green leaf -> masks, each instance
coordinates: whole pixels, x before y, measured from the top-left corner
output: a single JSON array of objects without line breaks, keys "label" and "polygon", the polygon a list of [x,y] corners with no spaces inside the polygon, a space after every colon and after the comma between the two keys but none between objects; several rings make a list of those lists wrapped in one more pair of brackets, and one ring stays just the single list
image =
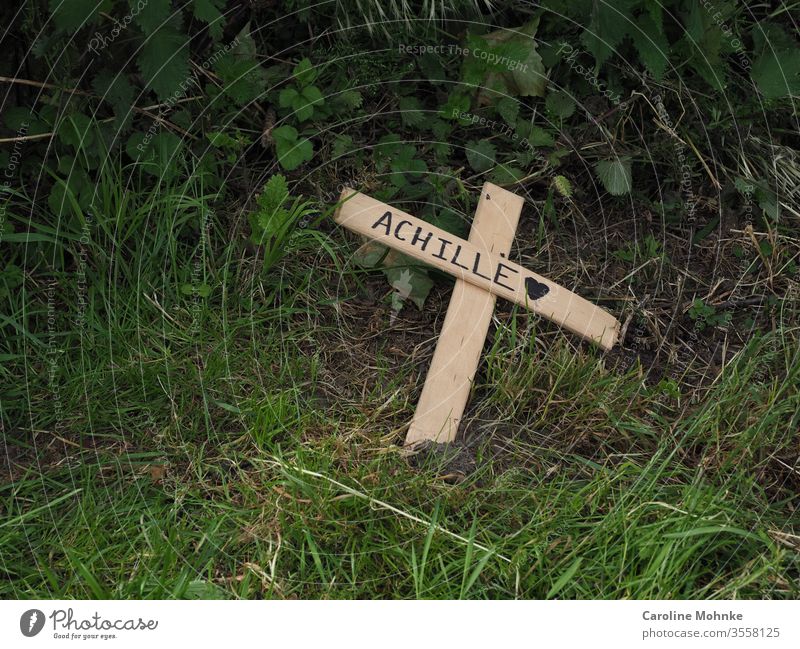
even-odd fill
[{"label": "green leaf", "polygon": [[581,36],[581,41],[589,52],[594,56],[597,69],[610,58],[625,37],[632,30],[631,9],[636,0],[616,0],[612,2],[603,1],[594,3],[590,23]]},{"label": "green leaf", "polygon": [[132,109],[134,97],[134,89],[129,82],[126,74],[105,69],[97,74],[92,81],[92,87],[100,97],[111,105],[116,119],[115,125],[118,130],[125,124],[129,123],[132,117]]},{"label": "green leaf", "polygon": [[343,110],[351,110],[362,107],[363,102],[363,98],[360,92],[353,90],[346,90],[334,96],[330,100],[338,107],[342,107]]},{"label": "green leaf", "polygon": [[422,160],[412,158],[415,153],[415,148],[409,145],[405,145],[402,150],[402,155],[392,160],[390,167],[393,173],[389,174],[390,181],[397,187],[404,187],[407,183],[407,176],[413,180],[419,178],[419,176],[427,171],[427,164]]},{"label": "green leaf", "polygon": [[620,196],[629,193],[632,188],[631,160],[627,158],[617,158],[613,160],[601,161],[595,164],[595,172],[598,178],[609,193],[615,196]]},{"label": "green leaf", "polygon": [[20,133],[24,130],[29,131],[31,122],[38,121],[35,114],[30,108],[22,106],[9,106],[3,108],[3,121],[9,130]]},{"label": "green leaf", "polygon": [[266,183],[262,192],[258,197],[257,201],[261,209],[268,213],[272,213],[283,207],[289,196],[289,191],[287,182],[284,176],[280,174],[274,174]]},{"label": "green leaf", "polygon": [[182,294],[186,296],[195,295],[206,298],[211,294],[211,287],[204,283],[196,286],[186,283],[181,285],[180,290]]},{"label": "green leaf", "polygon": [[643,63],[655,80],[661,80],[668,65],[669,59],[669,43],[663,31],[663,27],[660,23],[656,23],[650,15],[643,15],[638,19],[637,28],[632,29],[632,35],[635,46]]},{"label": "green leaf", "polygon": [[189,87],[191,80],[189,69],[188,39],[186,35],[171,26],[164,26],[145,39],[137,59],[138,66],[148,88],[154,91],[162,101],[172,97],[178,98],[184,94]]},{"label": "green leaf", "polygon": [[311,85],[306,87],[302,89],[301,95],[309,102],[313,104],[322,103],[320,102],[324,101],[322,92],[315,86]]},{"label": "green leaf", "polygon": [[504,165],[500,165],[495,168],[491,175],[491,181],[499,185],[510,185],[517,182],[526,176],[526,172],[518,167]]},{"label": "green leaf", "polygon": [[[208,31],[214,41],[219,41],[223,34],[225,22],[222,12],[225,6],[226,0],[193,0],[193,16],[199,20],[208,24]],[[132,0],[137,2],[140,0]]]},{"label": "green leaf", "polygon": [[374,268],[384,259],[389,249],[375,240],[371,240],[366,242],[356,250],[352,257],[354,262],[360,266],[366,268]]},{"label": "green leaf", "polygon": [[515,124],[519,114],[520,104],[516,99],[509,97],[503,97],[496,102],[495,108],[500,117],[508,124],[512,126]]},{"label": "green leaf", "polygon": [[688,14],[685,18],[685,36],[672,48],[677,50],[676,55],[688,61],[691,68],[712,87],[718,90],[723,90],[727,82],[727,67],[721,57],[722,43],[730,43],[730,38],[724,35],[710,12],[702,7],[700,3],[687,3],[689,7]]},{"label": "green leaf", "polygon": [[257,61],[237,54],[233,52],[229,52],[215,63],[215,70],[223,82],[223,92],[228,96],[239,106],[245,106],[263,94],[265,84],[262,70]]},{"label": "green leaf", "polygon": [[[165,26],[172,13],[172,5],[171,0],[148,0],[145,8],[137,13],[134,20],[146,35],[152,35],[160,29]],[[134,10],[137,6],[138,0],[129,0],[129,7]]]},{"label": "green leaf", "polygon": [[511,92],[520,97],[531,96],[544,97],[547,79],[541,57],[537,50],[537,45],[535,37],[539,23],[538,17],[515,30],[501,29],[484,36],[485,40],[491,44],[505,43],[508,48],[508,57],[514,65],[507,64],[506,71],[495,73],[503,79]]},{"label": "green leaf", "polygon": [[440,108],[439,113],[440,116],[450,120],[458,120],[460,124],[465,125],[470,123],[470,119],[459,116],[463,113],[468,113],[470,109],[470,97],[459,92],[452,92],[448,97],[447,102]]},{"label": "green leaf", "polygon": [[743,529],[724,525],[712,526],[699,527],[682,532],[665,533],[662,537],[670,539],[684,539],[697,536],[706,536],[710,535],[717,536],[721,534],[731,534],[763,543],[764,539],[756,534]]},{"label": "green leaf", "polygon": [[72,159],[72,164],[62,170],[63,179],[59,179],[53,186],[48,197],[48,205],[55,215],[62,215],[70,208],[76,215],[81,210],[85,210],[89,207],[94,190],[94,184],[84,170],[74,164]]},{"label": "green leaf", "polygon": [[761,56],[766,50],[784,51],[793,49],[795,46],[795,42],[779,24],[764,21],[760,21],[752,26],[751,31],[754,47],[754,52],[756,56]]},{"label": "green leaf", "polygon": [[[308,119],[313,115],[315,106],[318,107],[324,103],[324,99],[321,91],[315,86],[308,86],[303,88],[295,104],[298,118],[301,121]],[[301,118],[301,110],[303,115]]]},{"label": "green leaf", "polygon": [[94,23],[101,8],[101,4],[96,0],[49,0],[49,5],[52,18],[57,30],[64,32],[73,32]]},{"label": "green leaf", "polygon": [[462,217],[455,211],[447,207],[443,207],[435,211],[431,217],[424,219],[431,224],[442,229],[451,234],[464,238],[468,236],[469,229],[468,225]]},{"label": "green leaf", "polygon": [[240,148],[240,141],[223,131],[212,131],[206,134],[207,138],[212,146],[219,148],[223,148],[236,149]]},{"label": "green leaf", "polygon": [[281,90],[279,97],[279,106],[283,108],[289,108],[293,106],[295,102],[299,95],[298,91],[293,87],[289,87]]},{"label": "green leaf", "polygon": [[466,150],[466,156],[470,165],[476,172],[481,173],[489,170],[494,167],[496,158],[496,147],[489,140],[471,141],[467,143]]},{"label": "green leaf", "polygon": [[754,63],[752,69],[751,74],[759,89],[766,99],[771,100],[800,94],[800,48],[775,52],[768,47]]},{"label": "green leaf", "polygon": [[553,116],[562,119],[567,119],[575,113],[576,107],[575,101],[569,93],[565,91],[553,91],[548,93],[545,102],[546,110]]},{"label": "green leaf", "polygon": [[58,137],[61,142],[77,150],[90,147],[94,140],[93,121],[87,116],[81,113],[75,113],[64,116],[58,127]]},{"label": "green leaf", "polygon": [[452,131],[453,127],[450,123],[438,118],[430,118],[426,123],[428,124],[431,131],[436,140],[440,142],[446,141],[449,137]]},{"label": "green leaf", "polygon": [[448,79],[442,62],[441,57],[427,51],[425,54],[417,58],[417,63],[424,77],[433,84],[438,85],[442,84]]},{"label": "green leaf", "polygon": [[321,93],[315,86],[308,86],[299,91],[293,87],[286,88],[282,90],[279,96],[279,106],[292,109],[292,116],[301,122],[307,120],[313,115],[315,103],[321,103],[323,98]]},{"label": "green leaf", "polygon": [[318,72],[313,66],[311,62],[308,58],[303,58],[296,66],[294,70],[293,75],[298,83],[303,87],[312,83],[316,80]]},{"label": "green leaf", "polygon": [[280,165],[288,171],[292,171],[305,162],[309,161],[313,156],[313,146],[309,139],[299,139],[297,130],[291,126],[285,125],[272,130],[272,135],[275,142],[276,151]]},{"label": "green leaf", "polygon": [[425,122],[425,116],[421,110],[421,105],[418,99],[410,97],[401,97],[399,101],[399,107],[401,120],[404,126],[419,127]]},{"label": "green leaf", "polygon": [[352,137],[349,135],[337,135],[331,148],[332,158],[339,158],[354,150],[354,145]]},{"label": "green leaf", "polygon": [[555,138],[552,132],[549,131],[537,126],[532,126],[528,140],[532,147],[553,147],[555,144]]}]

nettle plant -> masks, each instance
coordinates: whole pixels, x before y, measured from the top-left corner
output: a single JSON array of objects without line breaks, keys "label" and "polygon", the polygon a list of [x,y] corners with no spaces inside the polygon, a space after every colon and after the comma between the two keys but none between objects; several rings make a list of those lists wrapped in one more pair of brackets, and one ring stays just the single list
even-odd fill
[{"label": "nettle plant", "polygon": [[250,242],[263,247],[263,270],[268,271],[283,257],[291,246],[293,236],[301,224],[316,213],[310,202],[297,197],[291,198],[286,178],[281,174],[271,176],[257,199],[257,209],[249,215],[251,230]]},{"label": "nettle plant", "polygon": [[[778,25],[767,20],[756,22],[745,4],[728,1],[705,3],[694,0],[618,0],[614,2],[596,2],[592,0],[545,0],[541,5],[546,11],[542,24],[544,36],[553,38],[545,56],[547,63],[554,64],[561,59],[565,50],[563,42],[569,46],[567,54],[581,46],[593,57],[595,74],[601,74],[614,90],[623,90],[625,69],[640,64],[657,82],[672,70],[682,68],[681,75],[685,77],[687,68],[700,77],[713,90],[732,91],[731,83],[737,75],[748,74],[765,100],[781,99],[800,92],[800,79],[796,73],[800,59],[797,43]],[[571,42],[563,27],[563,15],[583,28]]]},{"label": "nettle plant", "polygon": [[11,130],[26,122],[32,133],[53,133],[52,141],[42,140],[26,152],[29,163],[43,164],[52,180],[47,203],[52,213],[59,218],[87,209],[103,164],[136,164],[142,182],[170,184],[186,173],[202,174],[210,191],[222,185],[221,163],[231,163],[250,141],[232,120],[264,94],[270,80],[281,71],[263,69],[255,57],[256,45],[246,30],[228,38],[223,38],[225,0],[191,0],[183,4],[165,0],[49,0],[49,13],[41,15],[31,8],[28,29],[35,39],[29,73],[32,78],[58,78],[61,88],[47,88],[32,98],[32,105],[4,114],[4,123]]},{"label": "nettle plant", "polygon": [[[604,95],[618,105],[634,90],[641,90],[646,79],[659,82],[672,75],[707,91],[709,99],[702,109],[712,115],[716,113],[715,92],[725,93],[729,101],[761,111],[764,105],[773,109],[787,105],[792,96],[800,93],[800,48],[784,29],[767,18],[756,22],[746,3],[726,2],[703,3],[692,0],[621,0],[614,2],[596,2],[592,0],[544,0],[540,33],[548,45],[542,49],[543,60],[559,81],[578,97]],[[631,156],[621,155],[595,163],[596,176],[610,194],[620,196],[633,190]],[[564,15],[581,28],[572,35],[564,29]],[[699,103],[706,103],[706,98],[698,93]]]}]

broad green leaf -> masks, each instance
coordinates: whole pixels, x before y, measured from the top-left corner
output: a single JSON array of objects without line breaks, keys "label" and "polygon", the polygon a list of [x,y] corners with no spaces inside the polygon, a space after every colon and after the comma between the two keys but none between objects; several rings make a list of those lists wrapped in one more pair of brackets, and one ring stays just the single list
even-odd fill
[{"label": "broad green leaf", "polygon": [[519,101],[510,97],[504,97],[499,99],[495,105],[495,109],[502,119],[508,124],[513,126],[518,118],[520,105]]},{"label": "broad green leaf", "polygon": [[212,290],[210,286],[204,283],[196,286],[186,283],[188,284],[182,284],[180,288],[181,293],[186,296],[195,295],[206,298],[210,295]]},{"label": "broad green leaf", "polygon": [[295,67],[293,75],[298,83],[302,86],[309,85],[315,81],[318,73],[311,62],[308,58],[303,58]]},{"label": "broad green leaf", "polygon": [[[539,23],[538,17],[515,30],[501,29],[489,34],[484,38],[490,43],[504,43],[511,48],[508,52],[520,52],[518,62],[509,69],[508,65],[506,71],[497,73],[506,83],[510,91],[517,96],[544,96],[547,83],[547,79],[541,57],[537,50],[537,44],[535,38]],[[508,57],[513,59],[515,55]]]},{"label": "broad green leaf", "polygon": [[96,18],[101,8],[101,4],[96,0],[49,0],[49,6],[53,21],[58,30],[64,32],[73,32],[96,22]]},{"label": "broad green leaf", "polygon": [[295,101],[296,115],[300,121],[304,121],[313,115],[315,106],[319,106],[325,101],[321,92],[316,86],[307,86],[301,90],[299,98]]},{"label": "broad green leaf", "polygon": [[58,127],[58,136],[60,141],[76,150],[90,147],[94,140],[93,121],[87,116],[81,113],[72,113],[64,116]]},{"label": "broad green leaf", "polygon": [[389,175],[390,180],[396,187],[404,187],[407,183],[407,177],[413,180],[418,179],[422,173],[427,172],[427,164],[422,160],[414,158],[417,150],[411,145],[402,145],[397,154],[393,158],[390,165],[392,171]]},{"label": "broad green leaf", "polygon": [[350,152],[354,149],[354,145],[352,137],[349,135],[337,135],[331,148],[331,152],[333,159],[338,158],[343,156]]},{"label": "broad green leaf", "polygon": [[116,119],[115,125],[118,130],[132,118],[132,109],[134,97],[134,89],[128,80],[128,76],[122,72],[115,72],[105,68],[97,74],[92,81],[93,88],[100,97],[111,105]]},{"label": "broad green leaf", "polygon": [[562,119],[567,119],[575,113],[576,107],[575,101],[568,92],[559,90],[560,91],[552,91],[548,93],[545,101],[546,110],[553,116]]},{"label": "broad green leaf", "polygon": [[656,23],[650,15],[644,15],[639,18],[636,27],[632,29],[632,35],[635,46],[643,63],[654,79],[659,80],[663,77],[669,61],[669,43],[663,31],[663,27],[660,23]]},{"label": "broad green leaf", "polygon": [[505,165],[498,165],[491,174],[491,181],[499,185],[510,185],[517,182],[526,176],[526,172],[524,170],[517,167]]},{"label": "broad green leaf", "polygon": [[287,124],[286,125],[273,129],[272,134],[274,140],[279,163],[282,167],[288,171],[292,171],[305,162],[309,161],[313,155],[313,144],[307,139],[299,139],[297,130]]},{"label": "broad green leaf", "polygon": [[289,198],[289,191],[287,182],[284,176],[280,174],[276,174],[271,176],[257,200],[260,208],[267,213],[271,213],[276,211],[282,207]]},{"label": "broad green leaf", "polygon": [[[219,41],[223,34],[225,24],[225,20],[221,12],[225,8],[226,0],[193,0],[193,15],[198,19],[208,24],[208,31],[214,41]],[[138,2],[140,0],[133,0]]]},{"label": "broad green leaf", "polygon": [[800,95],[800,48],[776,52],[767,47],[753,65],[751,74],[759,89],[766,99],[772,100],[793,95]]},{"label": "broad green leaf", "polygon": [[610,58],[625,37],[633,28],[631,9],[636,0],[617,0],[613,2],[600,1],[593,4],[593,10],[589,24],[581,36],[581,41],[589,52],[594,56],[597,69]]},{"label": "broad green leaf", "polygon": [[215,70],[223,82],[223,92],[231,98],[238,106],[245,106],[262,95],[264,90],[264,79],[261,68],[255,60],[240,56],[233,52],[229,52],[215,63]]},{"label": "broad green leaf", "polygon": [[684,18],[685,26],[685,35],[673,48],[678,58],[687,60],[691,68],[712,87],[718,90],[723,90],[727,82],[727,67],[721,56],[723,44],[730,42],[730,38],[725,36],[714,19],[711,13],[703,8],[700,3],[689,3],[688,15]]},{"label": "broad green leaf", "polygon": [[19,133],[25,130],[26,134],[30,132],[30,125],[38,119],[33,111],[29,108],[22,106],[8,106],[3,108],[3,112],[2,117],[3,121],[9,130]]},{"label": "broad green leaf", "polygon": [[425,219],[429,223],[459,237],[465,238],[468,236],[469,228],[467,223],[462,216],[450,208],[444,207],[435,211],[433,215]]},{"label": "broad green leaf", "polygon": [[171,26],[164,26],[145,39],[137,59],[139,69],[149,89],[153,90],[162,101],[171,97],[178,98],[184,95],[190,87],[188,40],[187,36]]},{"label": "broad green leaf", "polygon": [[469,97],[459,92],[453,92],[448,95],[447,102],[440,108],[439,113],[440,116],[450,120],[457,120],[460,124],[465,125],[470,123],[469,118],[461,117],[462,114],[469,113],[471,103]]},{"label": "broad green leaf", "polygon": [[399,106],[401,120],[404,126],[419,127],[425,122],[425,116],[421,109],[421,105],[418,99],[414,97],[408,96],[399,98]]},{"label": "broad green leaf", "polygon": [[528,136],[528,140],[532,147],[551,147],[555,145],[555,138],[552,132],[549,131],[537,126],[533,126],[530,131],[530,135]]},{"label": "broad green leaf", "polygon": [[301,94],[309,103],[315,104],[323,102],[324,100],[322,93],[317,86],[310,85],[302,89]]},{"label": "broad green leaf", "polygon": [[206,134],[206,136],[212,146],[219,148],[237,149],[240,148],[240,141],[223,131],[213,131]]},{"label": "broad green leaf", "polygon": [[753,25],[751,32],[756,57],[762,55],[766,50],[783,51],[790,50],[795,47],[795,42],[780,25],[771,22],[761,21]]},{"label": "broad green leaf", "polygon": [[472,169],[479,173],[485,172],[494,167],[496,158],[496,147],[488,140],[484,139],[479,141],[471,141],[467,143],[466,150],[466,156]]},{"label": "broad green leaf", "polygon": [[298,91],[293,87],[289,87],[281,90],[279,94],[279,106],[283,108],[288,108],[293,106],[295,102],[299,95]]},{"label": "broad green leaf", "polygon": [[366,268],[374,268],[384,259],[389,249],[375,240],[371,240],[366,242],[356,250],[352,257],[354,262],[360,266]]},{"label": "broad green leaf", "polygon": [[[135,15],[134,20],[146,35],[152,35],[163,27],[166,27],[170,17],[173,13],[171,0],[148,0],[144,9]],[[130,8],[135,10],[138,5],[138,0],[129,0],[129,4]]]},{"label": "broad green leaf", "polygon": [[417,63],[424,77],[429,80],[432,84],[439,85],[443,83],[447,80],[447,75],[441,60],[441,57],[428,52],[417,58]]},{"label": "broad green leaf", "polygon": [[599,161],[595,166],[595,172],[598,178],[609,193],[615,196],[619,196],[629,193],[632,188],[631,160],[627,158],[617,158],[613,160]]},{"label": "broad green leaf", "polygon": [[360,92],[353,90],[346,90],[333,96],[329,99],[338,107],[342,107],[343,110],[351,110],[362,107],[363,102],[363,98]]}]

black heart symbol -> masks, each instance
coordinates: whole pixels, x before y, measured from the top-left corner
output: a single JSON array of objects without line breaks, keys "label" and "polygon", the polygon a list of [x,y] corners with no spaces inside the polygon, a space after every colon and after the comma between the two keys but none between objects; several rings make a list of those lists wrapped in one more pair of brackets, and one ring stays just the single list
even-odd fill
[{"label": "black heart symbol", "polygon": [[548,293],[550,289],[548,286],[535,280],[533,277],[526,277],[525,282],[525,287],[529,298],[534,301],[539,299]]}]

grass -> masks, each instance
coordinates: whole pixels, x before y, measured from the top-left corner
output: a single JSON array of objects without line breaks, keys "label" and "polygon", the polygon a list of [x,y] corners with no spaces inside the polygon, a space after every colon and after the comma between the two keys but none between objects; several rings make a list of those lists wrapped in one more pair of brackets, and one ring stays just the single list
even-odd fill
[{"label": "grass", "polygon": [[[168,192],[101,194],[84,252],[88,281],[81,285],[75,268],[56,274],[57,293],[29,284],[9,314],[20,326],[5,340],[10,361],[1,372],[22,382],[2,395],[7,477],[0,488],[0,596],[25,598],[308,597],[351,598],[722,598],[798,596],[797,458],[800,404],[797,329],[786,325],[752,337],[700,391],[671,380],[646,381],[640,363],[617,368],[588,347],[503,306],[472,398],[464,444],[407,458],[399,446],[423,378],[419,360],[430,357],[433,331],[408,307],[392,326],[380,301],[357,309],[358,296],[381,290],[381,280],[348,271],[348,247],[331,243],[319,253],[297,238],[298,251],[264,275],[257,260],[243,258],[235,232],[241,226],[211,212],[203,246],[198,221],[208,202],[199,186],[186,185]],[[79,232],[49,251],[78,259]],[[179,290],[186,282],[211,286],[209,297]],[[124,213],[148,223],[140,227],[121,220]],[[83,328],[74,325],[77,313],[86,313]],[[48,304],[55,326],[47,333]]]},{"label": "grass", "polygon": [[[688,68],[682,49],[671,54],[676,67],[659,82],[642,81],[643,61],[624,61],[630,38],[597,78],[620,85],[631,101],[612,107],[551,51],[546,68],[551,86],[575,93],[581,107],[570,119],[549,115],[546,97],[510,96],[503,106],[477,88],[473,56],[401,56],[398,45],[468,44],[466,30],[518,29],[539,14],[528,8],[471,0],[380,3],[346,0],[276,22],[269,9],[253,14],[252,52],[239,62],[266,76],[258,93],[230,86],[244,68],[216,69],[158,124],[159,136],[190,129],[193,140],[164,139],[146,168],[121,152],[129,137],[152,129],[153,116],[139,112],[125,130],[98,132],[92,147],[56,132],[27,135],[3,121],[22,183],[3,187],[0,282],[0,598],[797,598],[800,594],[800,375],[796,124],[791,96],[768,100],[735,65],[724,100]],[[268,253],[248,240],[256,194],[279,166],[274,130],[284,124],[313,141],[313,160],[286,173],[292,196],[329,205],[348,183],[425,217],[468,223],[480,185],[503,168],[519,166],[519,182],[501,180],[527,200],[511,255],[521,263],[607,308],[624,320],[625,339],[607,355],[500,300],[457,444],[410,454],[401,448],[447,306],[451,286],[440,276],[423,307],[391,312],[392,289],[382,273],[353,263],[359,243],[324,219],[294,213]],[[16,100],[111,126],[120,106],[105,105],[86,70],[55,68],[75,30],[44,38],[46,51],[13,86]],[[282,85],[307,56],[330,111],[304,120],[280,107]],[[620,155],[634,159],[632,193],[614,199],[598,182],[592,166]],[[62,166],[90,169],[92,210],[67,192],[62,206],[47,205],[51,182],[75,180]],[[537,42],[582,44],[583,29],[560,14],[543,14]],[[37,23],[34,19],[16,38],[10,66],[26,58]],[[477,145],[497,151],[490,171],[475,168],[465,152]],[[447,121],[456,105],[503,127]],[[56,78],[80,92],[46,94],[39,81]],[[122,74],[138,92],[143,81],[138,58]],[[235,11],[224,25],[238,34],[251,14]],[[761,10],[736,28],[746,35],[767,18]],[[219,48],[193,42],[193,64]],[[716,57],[722,32],[708,26],[709,51]],[[120,39],[106,60],[123,61],[128,39]],[[147,91],[132,101],[140,108],[163,98]],[[516,141],[517,130],[525,140],[540,130],[533,153]],[[204,171],[188,162],[203,154]],[[747,123],[746,142],[734,130]]]}]

